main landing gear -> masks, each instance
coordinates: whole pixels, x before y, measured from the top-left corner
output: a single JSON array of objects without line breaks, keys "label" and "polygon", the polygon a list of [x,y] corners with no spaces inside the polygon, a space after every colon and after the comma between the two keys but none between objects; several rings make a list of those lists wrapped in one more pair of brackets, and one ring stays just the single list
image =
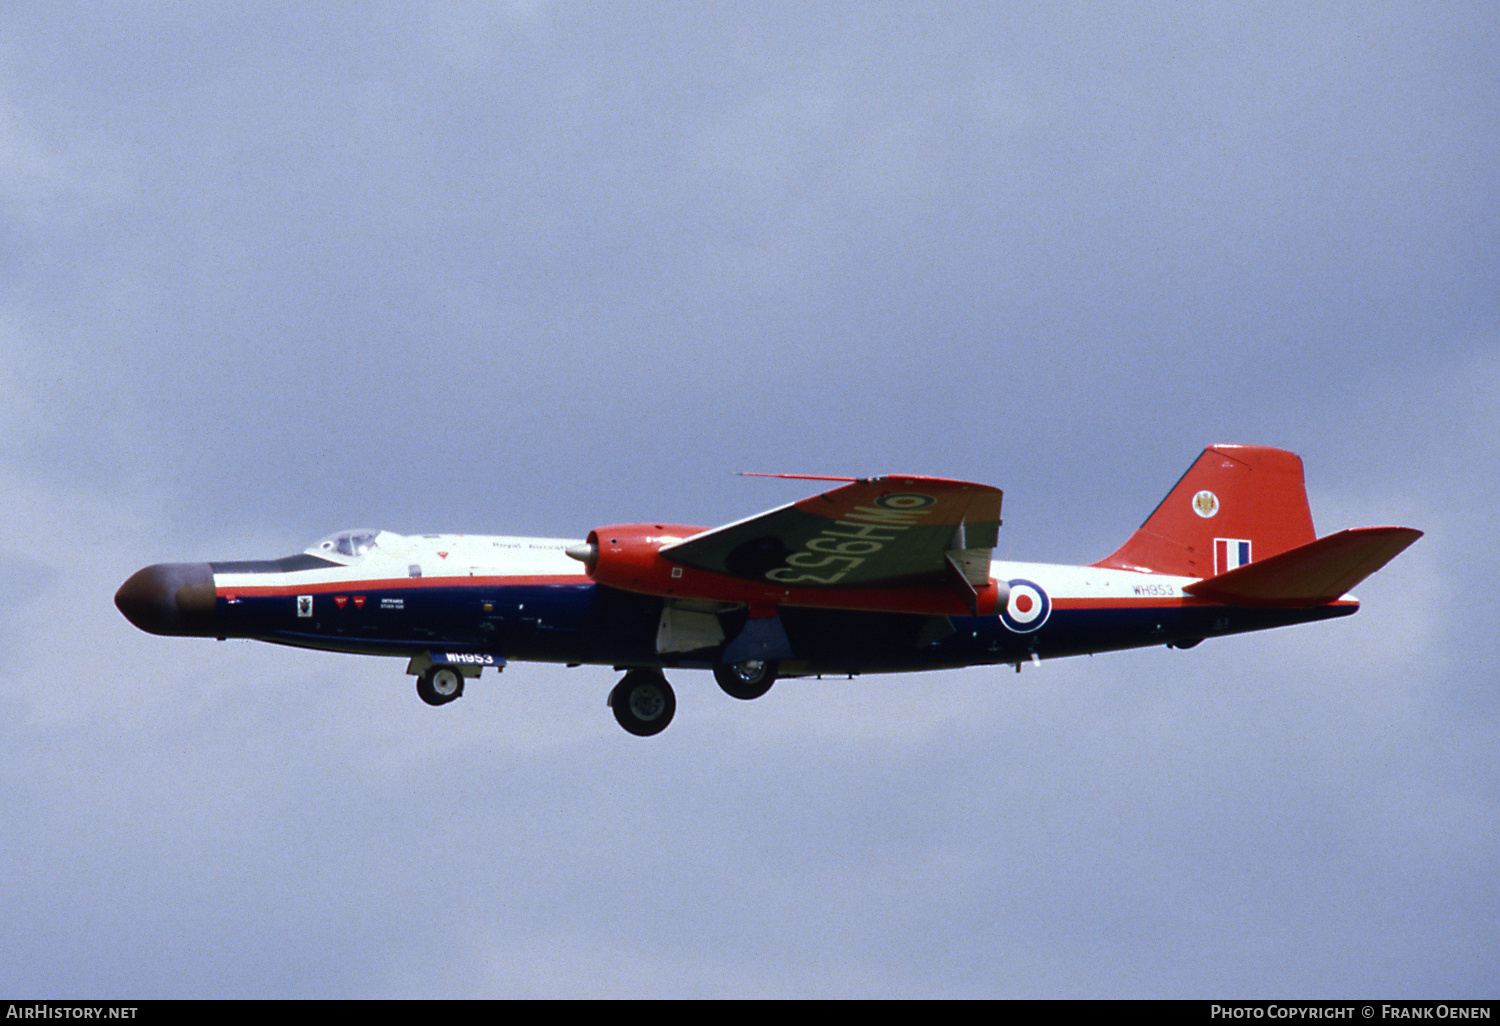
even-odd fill
[{"label": "main landing gear", "polygon": [[[675,692],[660,669],[647,667],[629,669],[608,695],[608,703],[618,723],[630,734],[645,737],[658,734],[670,724],[676,711]],[[462,696],[467,678],[479,676],[481,666],[461,663],[433,663],[428,656],[414,656],[407,672],[416,675],[416,690],[422,701],[431,706],[445,705]],[[771,660],[747,660],[733,664],[721,664],[714,667],[714,678],[728,695],[741,700],[755,699],[767,693],[777,678],[780,664]]]},{"label": "main landing gear", "polygon": [[776,680],[778,665],[776,661],[749,660],[733,664],[716,664],[713,669],[715,679],[723,691],[732,697],[742,700],[752,700],[763,696]]},{"label": "main landing gear", "polygon": [[[652,736],[664,730],[672,720],[676,706],[675,693],[660,670],[653,668],[637,668],[628,671],[610,693],[608,702],[617,721],[626,731],[638,736]],[[715,679],[726,693],[737,699],[748,700],[760,697],[768,691],[777,678],[778,664],[774,661],[750,660],[735,664],[721,664],[714,667]]]},{"label": "main landing gear", "polygon": [[671,721],[675,712],[675,693],[659,670],[645,668],[629,670],[611,692],[608,701],[616,719],[625,730],[637,736],[651,736],[663,731]]}]

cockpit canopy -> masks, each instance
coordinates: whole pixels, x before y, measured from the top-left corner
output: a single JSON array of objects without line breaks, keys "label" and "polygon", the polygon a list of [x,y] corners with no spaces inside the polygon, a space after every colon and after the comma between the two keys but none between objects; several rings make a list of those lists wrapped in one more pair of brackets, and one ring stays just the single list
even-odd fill
[{"label": "cockpit canopy", "polygon": [[376,548],[378,536],[383,533],[377,530],[360,528],[341,531],[316,542],[305,551],[309,554],[342,562],[360,558]]}]

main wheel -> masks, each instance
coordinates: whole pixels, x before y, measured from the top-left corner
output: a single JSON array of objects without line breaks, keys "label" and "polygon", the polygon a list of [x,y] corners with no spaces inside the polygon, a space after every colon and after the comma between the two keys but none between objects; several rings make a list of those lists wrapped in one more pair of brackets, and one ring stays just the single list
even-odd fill
[{"label": "main wheel", "polygon": [[713,669],[715,678],[721,689],[732,697],[742,700],[750,700],[758,698],[765,694],[776,680],[778,665],[775,661],[748,660],[734,664],[716,664]]},{"label": "main wheel", "polygon": [[651,736],[665,729],[675,714],[675,695],[670,685],[657,670],[637,669],[629,671],[610,693],[609,702],[617,722],[627,731],[638,736]]},{"label": "main wheel", "polygon": [[437,665],[431,667],[417,678],[416,689],[420,698],[429,705],[438,706],[449,703],[462,695],[464,687],[464,679],[462,673],[454,667],[445,665]]}]

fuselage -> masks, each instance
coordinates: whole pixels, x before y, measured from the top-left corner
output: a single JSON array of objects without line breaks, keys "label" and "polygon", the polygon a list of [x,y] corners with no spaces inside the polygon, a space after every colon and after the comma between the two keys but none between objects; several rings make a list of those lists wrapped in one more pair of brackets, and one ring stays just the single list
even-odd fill
[{"label": "fuselage", "polygon": [[405,657],[420,700],[437,707],[461,698],[467,681],[515,660],[607,665],[626,671],[608,694],[613,716],[629,734],[652,737],[671,723],[677,702],[664,668],[708,668],[722,692],[739,701],[763,697],[778,678],[910,671],[1023,662],[1157,645],[1188,649],[1206,638],[1349,615],[1359,605],[1347,592],[1414,542],[1422,532],[1406,527],[1358,527],[1319,538],[1313,528],[1299,456],[1265,446],[1208,446],[1137,531],[1111,555],[1087,567],[996,561],[1003,493],[986,484],[915,475],[831,479],[837,488],[715,528],[648,522],[598,526],[583,539],[343,531],[294,556],[268,561],[155,564],[132,575],[116,594],[116,605],[135,626],[156,634],[251,639],[321,650]]},{"label": "fuselage", "polygon": [[[411,536],[382,531],[352,531],[330,536],[298,555],[276,560],[157,565],[141,571],[122,587],[116,602],[133,623],[152,633],[254,639],[314,649],[492,665],[521,660],[637,667],[712,667],[749,617],[747,609],[681,602],[595,583],[567,550],[582,540],[448,534]],[[990,576],[1008,588],[1008,603],[998,614],[949,617],[818,609],[784,605],[778,612],[794,657],[780,661],[780,676],[873,673],[1010,663],[1154,645],[1188,646],[1205,638],[1345,615],[1358,609],[1352,597],[1310,608],[1242,608],[1184,594],[1196,578],[1097,567],[994,561]],[[699,622],[717,621],[710,633],[668,642],[666,611],[674,607]]]}]

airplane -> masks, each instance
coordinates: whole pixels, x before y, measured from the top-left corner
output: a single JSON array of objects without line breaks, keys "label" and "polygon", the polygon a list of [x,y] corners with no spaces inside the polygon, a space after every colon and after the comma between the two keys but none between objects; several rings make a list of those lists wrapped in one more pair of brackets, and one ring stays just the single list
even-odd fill
[{"label": "airplane", "polygon": [[1186,650],[1208,638],[1351,615],[1360,604],[1348,591],[1412,544],[1423,532],[1403,527],[1366,527],[1316,537],[1298,455],[1265,446],[1215,445],[1207,447],[1142,525],[1112,555],[1083,567],[995,560],[1003,492],[987,485],[932,477],[831,478],[784,474],[770,476],[838,482],[830,491],[714,529],[646,522],[598,527],[581,539],[442,534],[414,536],[373,529],[339,531],[296,555],[270,560],[154,564],[134,573],[114,596],[118,609],[137,628],[157,635],[252,639],[335,652],[405,657],[420,699],[435,707],[454,701],[487,666],[499,671],[515,660],[605,665],[625,672],[608,696],[617,723],[634,736],[655,736],[673,719],[677,701],[663,669],[709,669],[725,693],[742,701],[761,697],[778,679],[1001,665],[1157,645]]}]

